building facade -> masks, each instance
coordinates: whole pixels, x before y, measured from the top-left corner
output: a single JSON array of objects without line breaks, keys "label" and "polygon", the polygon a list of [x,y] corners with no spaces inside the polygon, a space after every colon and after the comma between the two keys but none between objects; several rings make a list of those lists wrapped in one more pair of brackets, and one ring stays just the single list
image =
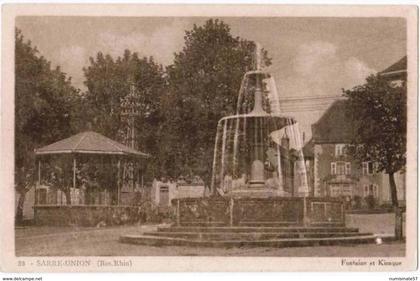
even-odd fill
[{"label": "building facade", "polygon": [[[346,148],[350,143],[354,133],[352,121],[346,110],[346,100],[342,99],[334,102],[317,122],[312,125],[312,139],[304,146],[304,152],[308,173],[309,185],[311,189],[311,195],[318,197],[338,197],[345,198],[348,203],[348,207],[356,208],[371,208],[377,206],[390,204],[391,200],[389,181],[388,175],[382,172],[375,172],[376,163],[372,162],[359,162],[346,152]],[[406,80],[406,56],[399,61],[378,74],[387,78],[393,86],[397,87],[402,85]],[[403,205],[405,202],[405,188],[406,184],[404,170],[394,174],[397,190],[398,198]]]}]

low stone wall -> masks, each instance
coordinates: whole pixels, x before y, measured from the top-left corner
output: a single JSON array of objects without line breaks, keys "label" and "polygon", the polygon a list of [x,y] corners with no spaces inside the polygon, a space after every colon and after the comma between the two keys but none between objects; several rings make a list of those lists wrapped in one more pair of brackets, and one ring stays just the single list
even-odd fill
[{"label": "low stone wall", "polygon": [[178,223],[208,223],[229,224],[230,214],[230,201],[223,198],[183,198],[181,199],[173,199],[172,204],[176,207],[176,211],[179,216],[177,216]]},{"label": "low stone wall", "polygon": [[343,201],[331,198],[301,197],[284,197],[262,198],[234,198],[217,197],[213,198],[191,198],[173,199],[172,203],[176,210],[177,225],[194,224],[206,224],[211,223],[221,225],[242,225],[253,224],[268,225],[273,223],[277,224],[292,225],[344,225],[345,219]]},{"label": "low stone wall", "polygon": [[249,198],[233,199],[233,224],[236,225],[258,223],[277,223],[291,225],[293,224],[298,225],[303,223],[303,200],[296,197],[291,197],[289,198]]},{"label": "low stone wall", "polygon": [[105,226],[127,224],[134,223],[140,221],[144,216],[138,207],[132,206],[115,206],[93,205],[36,205],[34,208],[34,217],[36,225],[63,226],[96,226],[98,225]]},{"label": "low stone wall", "polygon": [[332,224],[332,225],[339,224],[337,225],[344,224],[345,218],[344,201],[333,198],[307,197],[305,204],[307,209],[307,213],[306,211],[308,222],[312,225],[319,225]]},{"label": "low stone wall", "polygon": [[[360,232],[368,232],[376,234],[387,235],[394,235],[395,231],[395,213],[382,213],[380,214],[346,214],[346,220],[347,226],[359,228]],[[403,237],[405,237],[406,230],[405,217],[405,213],[403,216]]]}]

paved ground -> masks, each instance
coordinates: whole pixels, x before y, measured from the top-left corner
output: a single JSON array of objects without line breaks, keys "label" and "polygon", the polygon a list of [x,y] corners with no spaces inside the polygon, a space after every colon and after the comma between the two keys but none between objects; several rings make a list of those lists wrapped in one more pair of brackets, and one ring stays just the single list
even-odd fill
[{"label": "paved ground", "polygon": [[346,226],[351,227],[357,227],[362,232],[366,232],[378,234],[394,234],[395,213],[383,213],[381,214],[350,214],[346,215]]},{"label": "paved ground", "polygon": [[380,245],[371,244],[365,245],[339,246],[326,246],[291,248],[215,248],[171,247],[158,247],[138,245],[123,244],[118,242],[118,238],[124,234],[132,234],[147,230],[152,230],[157,226],[126,226],[124,227],[92,228],[78,228],[38,227],[29,227],[16,229],[16,255],[19,256],[173,256],[177,255],[190,256],[262,256],[324,257],[345,256],[363,257],[364,256],[404,256],[405,252],[405,243],[387,243]]}]

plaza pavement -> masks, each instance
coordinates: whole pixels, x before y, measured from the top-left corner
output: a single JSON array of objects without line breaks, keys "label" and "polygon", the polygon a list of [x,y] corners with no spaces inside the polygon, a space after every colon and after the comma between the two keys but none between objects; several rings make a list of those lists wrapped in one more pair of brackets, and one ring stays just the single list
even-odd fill
[{"label": "plaza pavement", "polygon": [[[372,244],[337,246],[324,246],[288,248],[202,248],[171,246],[163,247],[124,244],[117,241],[121,235],[139,233],[143,231],[150,231],[156,229],[157,225],[128,226],[96,228],[66,227],[39,227],[35,226],[20,228],[16,228],[16,256],[23,256],[174,256],[178,255],[185,256],[276,256],[299,257],[356,257],[379,256],[385,257],[405,255],[405,243],[397,242],[387,242],[380,245]],[[390,234],[393,230],[393,214],[380,214],[378,215],[348,215],[346,219],[348,227],[359,227],[361,231],[367,231],[379,234]]]}]

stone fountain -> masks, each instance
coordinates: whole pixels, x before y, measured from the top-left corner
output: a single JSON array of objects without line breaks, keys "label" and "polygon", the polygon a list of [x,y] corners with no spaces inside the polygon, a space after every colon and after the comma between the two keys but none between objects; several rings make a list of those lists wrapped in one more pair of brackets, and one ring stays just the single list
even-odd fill
[{"label": "stone fountain", "polygon": [[171,227],[160,228],[156,231],[124,236],[120,240],[126,243],[158,245],[221,246],[270,246],[277,247],[292,246],[374,242],[376,237],[368,233],[359,233],[357,229],[345,227],[345,219],[344,202],[338,199],[319,197],[310,197],[300,136],[296,120],[289,116],[282,114],[278,95],[273,77],[261,69],[260,48],[256,48],[256,69],[245,73],[239,92],[236,114],[222,118],[218,123],[215,141],[211,188],[210,196],[199,198],[181,198],[171,200],[176,217]]},{"label": "stone fountain", "polygon": [[[211,189],[215,193],[230,197],[246,197],[269,198],[275,196],[290,197],[296,195],[308,195],[308,187],[300,137],[296,121],[291,117],[281,114],[279,98],[273,77],[269,73],[262,70],[260,60],[260,49],[257,47],[256,58],[256,69],[245,73],[239,93],[236,114],[222,118],[218,123],[215,145]],[[300,183],[298,187],[295,183]]]}]

